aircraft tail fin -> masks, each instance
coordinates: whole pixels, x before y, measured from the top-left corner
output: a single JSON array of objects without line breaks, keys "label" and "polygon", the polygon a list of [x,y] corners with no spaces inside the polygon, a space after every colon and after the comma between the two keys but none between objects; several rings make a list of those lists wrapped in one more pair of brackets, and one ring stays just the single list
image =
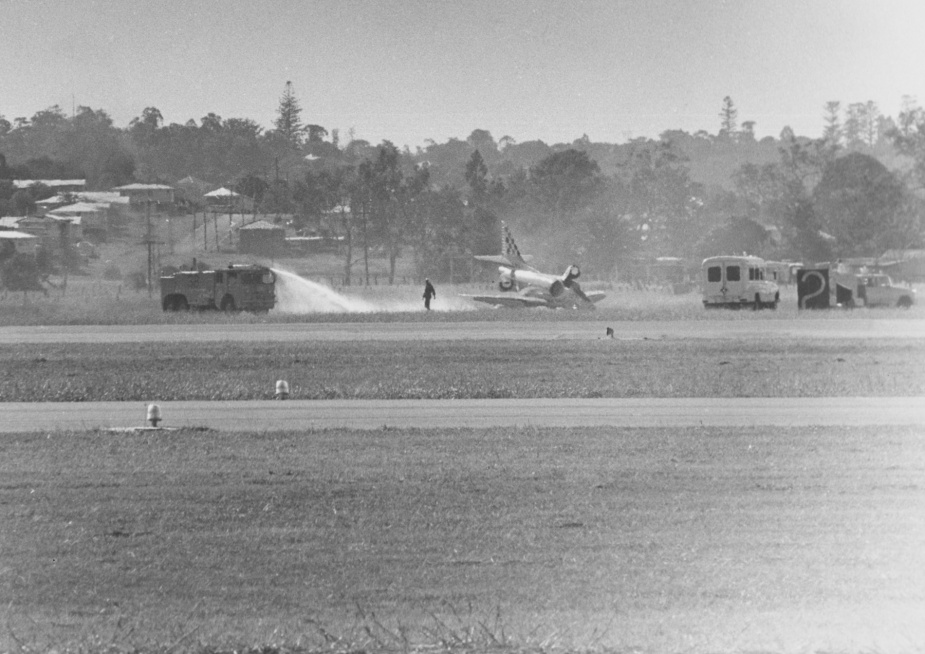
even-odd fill
[{"label": "aircraft tail fin", "polygon": [[502,254],[513,264],[515,268],[529,268],[524,257],[522,256],[518,247],[507,225],[502,220]]}]

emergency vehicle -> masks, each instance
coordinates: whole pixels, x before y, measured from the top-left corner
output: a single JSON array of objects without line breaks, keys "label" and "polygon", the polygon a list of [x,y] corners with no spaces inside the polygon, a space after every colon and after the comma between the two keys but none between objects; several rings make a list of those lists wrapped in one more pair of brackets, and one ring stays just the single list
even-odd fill
[{"label": "emergency vehicle", "polygon": [[227,268],[211,270],[183,270],[159,278],[163,311],[184,311],[190,309],[219,309],[225,311],[243,310],[257,312],[269,311],[276,304],[275,287],[276,277],[272,270],[264,266],[244,264],[230,264]]},{"label": "emergency vehicle", "polygon": [[718,256],[705,259],[702,264],[703,303],[706,308],[725,307],[732,308],[749,307],[755,309],[767,308],[776,309],[780,299],[779,286],[766,278],[766,262],[758,257],[744,255],[742,256]]}]

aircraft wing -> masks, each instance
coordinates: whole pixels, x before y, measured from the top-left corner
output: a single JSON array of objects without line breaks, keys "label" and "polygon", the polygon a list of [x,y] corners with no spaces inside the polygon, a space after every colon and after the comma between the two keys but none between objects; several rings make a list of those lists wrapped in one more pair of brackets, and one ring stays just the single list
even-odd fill
[{"label": "aircraft wing", "polygon": [[472,258],[477,260],[502,265],[507,267],[514,268],[514,266],[505,256],[501,255],[477,255]]},{"label": "aircraft wing", "polygon": [[508,294],[506,295],[462,295],[459,297],[466,297],[474,301],[489,304],[495,306],[500,306],[512,308],[518,308],[541,307],[547,306],[547,301],[541,298],[516,294]]},{"label": "aircraft wing", "polygon": [[[524,267],[529,268],[529,266],[523,266],[513,262],[503,255],[474,255],[473,258],[477,260],[493,263],[515,269],[519,269]],[[522,255],[522,261],[526,263],[529,262],[533,259],[533,255]]]}]

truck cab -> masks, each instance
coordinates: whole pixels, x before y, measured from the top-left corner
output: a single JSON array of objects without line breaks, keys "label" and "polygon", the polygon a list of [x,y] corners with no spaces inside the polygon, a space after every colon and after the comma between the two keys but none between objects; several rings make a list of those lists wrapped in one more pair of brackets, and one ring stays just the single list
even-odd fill
[{"label": "truck cab", "polygon": [[705,308],[715,308],[719,307],[734,308],[749,307],[756,310],[764,308],[776,309],[779,302],[779,286],[766,278],[766,262],[758,257],[744,256],[718,256],[705,259],[702,264],[703,303]]}]

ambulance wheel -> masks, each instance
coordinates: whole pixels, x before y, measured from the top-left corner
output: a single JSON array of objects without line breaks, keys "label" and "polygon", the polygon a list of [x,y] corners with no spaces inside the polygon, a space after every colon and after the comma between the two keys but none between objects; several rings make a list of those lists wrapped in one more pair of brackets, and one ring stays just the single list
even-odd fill
[{"label": "ambulance wheel", "polygon": [[753,310],[757,311],[763,308],[763,306],[761,302],[759,294],[756,294],[754,299]]},{"label": "ambulance wheel", "polygon": [[186,298],[183,296],[179,296],[174,301],[174,311],[189,311],[189,305]]},{"label": "ambulance wheel", "polygon": [[220,305],[220,310],[227,312],[234,312],[236,309],[234,298],[229,295],[223,298]]}]

